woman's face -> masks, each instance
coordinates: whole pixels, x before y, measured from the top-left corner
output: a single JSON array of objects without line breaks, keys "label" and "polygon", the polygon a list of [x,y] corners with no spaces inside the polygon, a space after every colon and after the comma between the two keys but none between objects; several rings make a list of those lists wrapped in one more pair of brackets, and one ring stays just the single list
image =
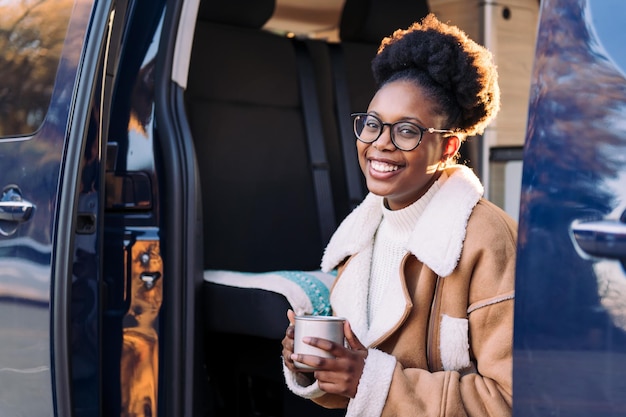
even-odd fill
[{"label": "woman's face", "polygon": [[[404,208],[419,199],[439,176],[441,172],[436,169],[443,160],[446,149],[447,139],[438,134],[424,132],[422,141],[416,149],[407,152],[398,150],[391,141],[389,126],[385,126],[381,135],[375,142],[368,144],[357,141],[357,149],[360,165],[370,192],[385,197],[389,208],[393,210]],[[444,129],[449,127],[443,125],[445,117],[434,113],[434,102],[424,94],[421,87],[409,81],[397,80],[384,85],[375,95],[369,104],[368,113],[376,115],[383,123],[394,123],[400,121],[410,121],[426,128]]]}]

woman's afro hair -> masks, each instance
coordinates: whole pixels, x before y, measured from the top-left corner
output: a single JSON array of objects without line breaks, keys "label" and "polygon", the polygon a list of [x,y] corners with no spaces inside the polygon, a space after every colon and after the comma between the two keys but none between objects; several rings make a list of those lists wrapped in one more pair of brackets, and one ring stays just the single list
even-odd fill
[{"label": "woman's afro hair", "polygon": [[440,22],[433,14],[429,14],[419,22],[414,23],[407,30],[396,30],[391,37],[384,38],[372,63],[372,69],[375,80],[380,89],[387,82],[399,79],[408,79],[418,83],[442,106],[442,111],[449,116],[452,127],[463,134],[470,136],[483,133],[484,129],[500,109],[500,94],[497,71],[489,50],[473,41],[457,27]]}]

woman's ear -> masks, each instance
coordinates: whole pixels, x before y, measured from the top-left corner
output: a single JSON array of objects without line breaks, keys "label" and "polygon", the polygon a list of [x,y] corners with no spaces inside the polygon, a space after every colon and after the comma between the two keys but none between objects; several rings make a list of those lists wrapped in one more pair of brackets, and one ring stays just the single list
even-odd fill
[{"label": "woman's ear", "polygon": [[461,141],[458,136],[451,136],[443,139],[445,140],[442,158],[445,161],[455,156],[459,150],[461,143]]}]

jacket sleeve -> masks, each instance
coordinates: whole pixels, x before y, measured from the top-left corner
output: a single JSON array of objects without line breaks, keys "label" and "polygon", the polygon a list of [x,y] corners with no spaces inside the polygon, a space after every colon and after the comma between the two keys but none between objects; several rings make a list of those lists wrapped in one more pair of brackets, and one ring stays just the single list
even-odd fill
[{"label": "jacket sleeve", "polygon": [[295,394],[303,398],[312,399],[319,397],[325,394],[320,388],[316,380],[311,380],[305,375],[289,370],[283,360],[283,371],[287,387]]}]

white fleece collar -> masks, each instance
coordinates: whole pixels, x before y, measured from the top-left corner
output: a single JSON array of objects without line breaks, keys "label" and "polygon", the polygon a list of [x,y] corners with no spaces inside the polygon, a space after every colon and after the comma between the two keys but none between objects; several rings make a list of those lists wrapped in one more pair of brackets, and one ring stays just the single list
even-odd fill
[{"label": "white fleece collar", "polygon": [[[443,184],[419,218],[408,242],[406,249],[441,277],[449,276],[455,268],[460,257],[466,232],[466,225],[473,208],[483,195],[484,190],[479,180],[470,168],[462,165],[455,165],[446,170],[449,177]],[[382,218],[382,197],[370,193],[364,200],[341,224],[329,242],[322,259],[321,269],[329,272],[347,257],[362,251],[370,244]]]}]

